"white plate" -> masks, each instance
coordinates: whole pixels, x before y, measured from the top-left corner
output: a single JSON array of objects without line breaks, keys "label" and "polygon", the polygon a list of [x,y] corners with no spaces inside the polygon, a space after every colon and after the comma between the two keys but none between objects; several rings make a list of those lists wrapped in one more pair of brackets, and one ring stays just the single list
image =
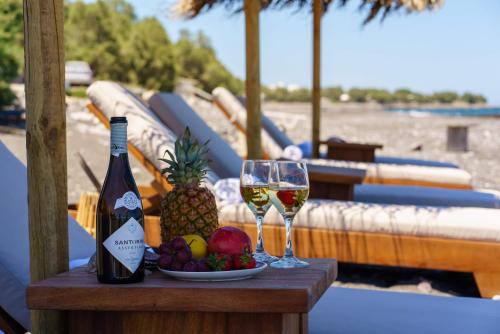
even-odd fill
[{"label": "white plate", "polygon": [[257,262],[256,267],[251,269],[247,269],[224,271],[198,272],[193,272],[173,271],[157,268],[163,273],[179,280],[192,281],[198,281],[202,282],[211,281],[231,281],[248,279],[261,272],[267,267],[267,263]]}]

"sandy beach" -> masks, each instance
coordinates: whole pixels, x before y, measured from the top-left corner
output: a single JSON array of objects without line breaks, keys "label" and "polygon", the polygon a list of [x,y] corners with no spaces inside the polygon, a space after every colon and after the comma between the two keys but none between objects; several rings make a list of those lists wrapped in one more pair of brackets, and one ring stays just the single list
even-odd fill
[{"label": "sandy beach", "polygon": [[[414,114],[401,114],[383,111],[379,106],[339,106],[326,103],[322,111],[321,137],[338,136],[350,141],[384,144],[384,148],[377,154],[390,156],[419,158],[453,162],[473,174],[474,187],[500,190],[500,157],[496,154],[500,146],[500,139],[495,135],[500,129],[500,119],[493,118],[437,116],[418,116]],[[87,101],[83,99],[68,98],[67,120],[68,188],[69,203],[77,203],[81,193],[96,190],[84,172],[80,164],[79,154],[83,157],[99,180],[104,180],[109,156],[108,148],[109,132],[96,118],[85,109]],[[477,292],[471,274],[454,274],[432,271],[393,269],[342,265],[339,280],[335,285],[375,289],[385,289],[445,295],[456,295],[475,296]],[[265,113],[284,129],[295,142],[308,141],[310,134],[310,105],[298,103],[268,103],[263,106]],[[446,130],[448,125],[469,125],[469,140],[470,152],[446,152]],[[26,163],[25,130],[0,127],[0,138],[16,155],[22,161]],[[150,174],[131,156],[131,164],[137,183],[146,184],[152,180]],[[420,151],[412,151],[417,146],[423,147]]]}]

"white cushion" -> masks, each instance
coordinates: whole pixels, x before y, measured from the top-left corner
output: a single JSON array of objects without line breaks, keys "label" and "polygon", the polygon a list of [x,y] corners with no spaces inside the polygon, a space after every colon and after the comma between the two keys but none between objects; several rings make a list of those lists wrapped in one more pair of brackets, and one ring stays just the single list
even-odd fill
[{"label": "white cushion", "polygon": [[230,120],[211,102],[202,99],[192,94],[181,94],[181,95],[189,106],[196,112],[199,117],[203,119],[208,126],[223,138],[225,142],[229,144],[234,151],[241,157],[247,156],[246,138],[245,134],[232,125]]},{"label": "white cushion", "polygon": [[420,181],[433,182],[443,184],[466,186],[470,186],[472,181],[471,175],[467,172],[458,168],[440,167],[405,165],[384,164],[334,160],[320,159],[306,159],[307,163],[317,165],[352,168],[366,170],[366,177],[378,180],[382,183],[384,179],[404,180],[417,182]]},{"label": "white cushion", "polygon": [[446,297],[407,293],[340,288],[329,288],[314,307],[309,315],[309,333],[314,334],[421,334],[441,334],[445,333],[464,334],[478,333],[485,334],[493,334],[500,333],[500,302],[478,298]]},{"label": "white cushion", "polygon": [[[392,205],[385,205],[312,199],[306,202],[294,219],[294,226],[342,231],[372,232],[418,236],[487,241],[500,241],[500,210],[495,209],[450,207],[448,208]],[[245,203],[224,206],[220,208],[219,219],[222,221],[244,223],[251,222],[255,219]],[[265,217],[264,224],[283,226],[283,219],[273,206]]]},{"label": "white cushion", "polygon": [[187,126],[189,126],[191,133],[198,141],[203,142],[209,140],[208,147],[209,147],[208,158],[211,160],[210,167],[218,176],[223,178],[239,176],[242,160],[230,146],[201,119],[179,95],[172,93],[158,93],[151,97],[149,101],[150,107],[157,117],[177,135],[181,135]]},{"label": "white cushion", "polygon": [[[384,179],[392,179],[414,181],[424,181],[463,185],[471,185],[471,175],[465,171],[451,167],[436,167],[408,165],[383,164],[375,163],[363,163],[322,159],[310,159],[307,163],[322,165],[363,169],[367,171],[367,177],[374,178],[382,184]],[[226,111],[231,113],[231,117],[244,128],[246,127],[246,109],[236,97],[225,88],[219,87],[213,90],[213,97],[223,106]],[[263,127],[262,134],[262,143],[264,151],[268,153],[272,159],[279,159],[282,155],[282,148],[267,131]],[[283,138],[281,142],[287,142]]]},{"label": "white cushion", "polygon": [[[0,195],[1,228],[0,239],[0,306],[4,309],[15,319],[26,328],[29,328],[30,321],[29,312],[25,303],[25,289],[30,282],[29,261],[29,241],[27,195],[27,172],[25,167],[0,141],[0,187],[2,191]],[[90,257],[95,252],[95,240],[73,219],[68,216],[69,250],[69,259],[73,260]]]},{"label": "white cushion", "polygon": [[[246,109],[234,95],[225,88],[221,87],[218,87],[213,90],[213,96],[216,101],[223,106],[223,107],[231,116],[231,120],[235,123],[239,124],[243,129],[246,129],[246,117],[247,113]],[[263,127],[261,132],[262,150],[269,155],[271,159],[277,159],[281,157],[283,150]]]},{"label": "white cushion", "polygon": [[128,141],[138,148],[155,166],[159,171],[165,164],[158,160],[162,157],[167,149],[173,151],[175,141],[177,137],[170,129],[163,125],[153,112],[148,108],[133,94],[125,88],[113,82],[103,81],[96,81],[87,89],[87,95],[94,105],[109,119],[115,116],[123,116],[127,117],[128,123],[127,131],[128,135]]}]

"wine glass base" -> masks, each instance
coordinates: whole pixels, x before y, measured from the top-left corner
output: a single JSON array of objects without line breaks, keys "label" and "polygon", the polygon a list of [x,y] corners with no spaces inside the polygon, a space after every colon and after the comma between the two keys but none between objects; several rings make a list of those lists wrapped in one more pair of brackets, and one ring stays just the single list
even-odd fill
[{"label": "wine glass base", "polygon": [[271,263],[279,260],[279,258],[271,255],[264,251],[265,252],[254,252],[253,255],[254,259],[258,262]]},{"label": "wine glass base", "polygon": [[279,260],[270,264],[271,267],[276,268],[288,269],[289,268],[304,268],[309,266],[309,263],[292,256],[288,257],[283,257]]}]

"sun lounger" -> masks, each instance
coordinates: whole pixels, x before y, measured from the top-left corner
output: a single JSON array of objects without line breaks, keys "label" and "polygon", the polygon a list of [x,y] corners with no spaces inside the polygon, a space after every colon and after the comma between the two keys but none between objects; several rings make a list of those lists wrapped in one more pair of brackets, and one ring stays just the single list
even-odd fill
[{"label": "sun lounger", "polygon": [[[411,206],[379,205],[351,202],[310,200],[299,213],[294,231],[295,238],[301,241],[296,244],[297,254],[306,257],[334,257],[345,262],[473,272],[483,296],[488,297],[500,292],[500,211],[491,209],[469,208],[438,208]],[[93,104],[89,108],[103,119],[125,112],[118,108],[108,108],[102,104],[103,110],[97,108],[100,99],[115,98],[119,101],[128,99],[126,95],[112,94],[108,90],[116,89],[116,84],[102,82],[93,84],[88,90],[88,94]],[[220,206],[220,223],[241,227],[255,237],[255,226],[253,218],[243,204]],[[268,249],[277,254],[281,254],[284,241],[284,230],[275,212],[271,211],[265,221],[264,232]],[[144,155],[139,160],[154,161],[157,157],[148,151],[140,152],[140,145],[148,145],[137,141],[136,156]],[[160,243],[159,233],[149,235],[148,242],[153,245]],[[136,127],[129,123],[129,133],[135,131],[139,138],[141,131],[147,131]],[[152,217],[148,224],[158,229],[159,219]],[[142,114],[142,108],[128,108],[126,112]],[[122,102],[113,104],[124,106]]]},{"label": "sun lounger", "polygon": [[[467,206],[495,208],[500,207],[500,198],[497,194],[473,191],[444,189],[424,187],[392,186],[369,184],[355,185],[351,200],[368,203],[426,205],[441,206]],[[220,139],[213,142],[211,149],[227,153],[232,150],[203,120],[196,112],[192,110],[182,98],[176,94],[171,93],[155,94],[150,100],[151,111],[177,135],[181,134],[187,125],[191,127],[193,135],[201,140],[205,138],[215,138]],[[426,178],[428,183],[437,183],[447,176],[448,168],[434,168],[435,172],[427,175],[427,168],[412,166],[402,169],[401,166],[389,165],[386,169],[386,175],[398,175],[409,183],[413,181],[417,182]],[[371,171],[371,175],[375,175],[379,172],[375,164],[366,164],[340,161],[336,162],[338,167],[329,166],[327,160],[319,159],[310,161],[309,168],[317,172],[320,165],[335,170],[340,173],[344,167],[346,171],[359,170],[359,166],[365,170]],[[228,160],[221,160],[219,164],[229,163],[240,166],[242,162],[240,158],[235,157],[236,154],[230,154]],[[222,177],[239,177],[239,170],[231,174],[227,174]],[[337,197],[321,197],[323,198],[346,199]],[[460,172],[457,168],[452,170]]]},{"label": "sun lounger", "polygon": [[[27,181],[26,168],[7,148],[4,144],[0,142],[0,186],[2,190],[0,202],[0,211],[2,215],[0,222],[1,231],[0,236],[0,307],[12,318],[26,329],[30,329],[30,317],[25,300],[25,290],[30,281],[29,260],[28,219],[27,192]],[[82,229],[74,219],[68,216],[69,250],[70,266],[77,266],[86,263],[95,250],[95,240]]]},{"label": "sun lounger", "polygon": [[[373,163],[369,161],[361,163],[342,161],[337,162],[327,159],[322,159],[324,164],[335,166],[347,165],[353,168],[367,169],[367,176],[366,183],[396,184],[405,185],[416,185],[438,187],[470,189],[471,175],[452,164],[412,159],[389,158],[385,157]],[[245,133],[246,115],[246,110],[237,98],[224,88],[216,88],[213,93],[215,103],[239,130]],[[288,146],[293,145],[291,140],[273,124],[272,120],[263,115],[263,123],[262,140],[263,150],[268,153],[271,158],[277,158],[281,156],[283,150]],[[336,142],[332,140],[331,145],[335,145],[339,149],[357,150],[361,152],[368,147],[372,152],[378,145],[368,145]],[[409,174],[414,175],[413,179],[407,181],[406,177]],[[435,175],[435,180],[429,181]],[[315,165],[319,160],[314,160]],[[443,171],[438,170],[443,167]]]},{"label": "sun lounger", "polygon": [[490,334],[500,333],[500,302],[475,298],[430,296],[420,294],[365,290],[335,287],[328,289],[313,309],[309,315],[309,334],[410,334],[442,334],[446,333],[461,334],[469,334],[473,333]]}]

